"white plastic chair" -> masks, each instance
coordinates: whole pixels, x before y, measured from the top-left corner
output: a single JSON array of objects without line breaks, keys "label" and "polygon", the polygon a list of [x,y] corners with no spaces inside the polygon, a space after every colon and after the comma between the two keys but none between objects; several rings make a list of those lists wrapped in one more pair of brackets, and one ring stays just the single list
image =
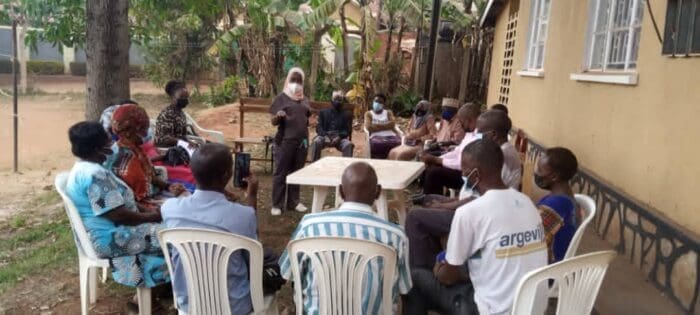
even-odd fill
[{"label": "white plastic chair", "polygon": [[511,315],[528,315],[535,314],[534,308],[538,306],[537,303],[544,302],[539,300],[537,292],[542,282],[553,279],[561,284],[558,295],[558,302],[556,314],[577,315],[587,315],[591,313],[597,296],[609,264],[617,253],[613,251],[602,251],[579,256],[556,263],[530,272],[523,277],[519,283],[516,293]]},{"label": "white plastic chair", "polygon": [[[79,274],[81,301],[81,315],[87,315],[89,304],[94,304],[97,300],[97,272],[96,268],[102,268],[102,282],[104,283],[107,278],[107,272],[110,266],[109,260],[98,258],[93,247],[76,207],[72,200],[66,195],[65,191],[69,174],[64,172],[57,175],[55,182],[55,187],[63,201],[65,209],[71,225],[78,254],[79,262]],[[151,312],[151,293],[150,288],[142,287],[137,287],[137,293],[140,315],[149,315]]]},{"label": "white plastic chair", "polygon": [[597,211],[596,203],[592,198],[586,195],[582,194],[575,194],[575,199],[577,203],[581,208],[583,212],[582,221],[578,227],[566,251],[564,259],[571,258],[575,256],[586,228],[590,223],[595,216]]},{"label": "white plastic chair", "polygon": [[[595,216],[597,209],[595,202],[591,197],[581,194],[575,194],[574,196],[577,204],[581,208],[583,213],[582,220],[570,242],[564,257],[563,260],[569,259],[575,256],[583,236],[587,227]],[[550,288],[548,297],[553,298],[557,296],[558,285],[555,281]]]},{"label": "white plastic chair", "polygon": [[[262,246],[258,241],[238,235],[213,230],[189,228],[174,228],[160,231],[158,237],[165,256],[170,257],[169,245],[178,252],[187,283],[188,301],[189,310],[179,310],[179,314],[213,314],[230,315],[228,277],[229,257],[238,250],[246,250],[249,254],[249,272],[251,299],[253,306],[253,314],[278,314],[275,296],[263,297],[262,275],[263,271],[263,251]],[[173,267],[170,259],[166,259],[169,271],[173,275]],[[177,309],[177,295],[173,290],[173,299]]]},{"label": "white plastic chair", "polygon": [[[365,134],[366,156],[367,158],[371,158],[371,153],[370,138],[371,134],[368,129],[363,126],[363,130]],[[398,125],[395,125],[393,132],[394,131],[401,139],[401,144],[404,144],[405,140],[405,135]]]},{"label": "white plastic chair", "polygon": [[198,124],[189,114],[185,112],[186,117],[188,125],[190,125],[198,135],[205,135],[210,141],[222,144],[226,143],[225,142],[225,138],[223,133],[219,131],[212,130],[203,128],[200,126]]},{"label": "white plastic chair", "polygon": [[297,315],[303,314],[303,300],[302,293],[299,254],[310,259],[311,267],[305,272],[312,272],[319,291],[319,313],[329,315],[347,315],[362,314],[363,286],[363,279],[367,271],[369,261],[380,256],[383,260],[383,279],[382,294],[383,300],[381,314],[392,314],[392,292],[396,268],[397,255],[394,249],[388,246],[375,242],[349,238],[331,237],[314,237],[291,241],[288,246],[288,250],[294,282],[294,298]]}]

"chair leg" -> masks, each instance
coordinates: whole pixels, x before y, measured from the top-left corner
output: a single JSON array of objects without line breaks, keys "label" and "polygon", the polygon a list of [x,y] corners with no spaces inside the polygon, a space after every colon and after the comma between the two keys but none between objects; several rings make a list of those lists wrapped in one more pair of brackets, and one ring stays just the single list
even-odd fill
[{"label": "chair leg", "polygon": [[93,267],[88,269],[88,274],[89,282],[88,280],[89,292],[89,302],[91,305],[97,302],[97,287],[98,286],[97,275],[98,270],[97,267]]},{"label": "chair leg", "polygon": [[151,289],[147,287],[137,287],[137,296],[139,308],[139,315],[151,315]]},{"label": "chair leg", "polygon": [[88,315],[89,289],[89,268],[83,264],[79,264],[79,276],[80,288],[81,310],[81,315]]}]

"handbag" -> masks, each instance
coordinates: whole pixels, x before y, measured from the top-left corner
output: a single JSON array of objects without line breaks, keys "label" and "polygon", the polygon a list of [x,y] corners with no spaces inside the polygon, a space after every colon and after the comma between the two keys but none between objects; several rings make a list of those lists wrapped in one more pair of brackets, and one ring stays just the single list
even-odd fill
[{"label": "handbag", "polygon": [[165,163],[172,167],[182,165],[188,165],[190,161],[190,157],[188,151],[181,147],[177,146],[176,147],[172,147],[167,150],[165,157]]}]

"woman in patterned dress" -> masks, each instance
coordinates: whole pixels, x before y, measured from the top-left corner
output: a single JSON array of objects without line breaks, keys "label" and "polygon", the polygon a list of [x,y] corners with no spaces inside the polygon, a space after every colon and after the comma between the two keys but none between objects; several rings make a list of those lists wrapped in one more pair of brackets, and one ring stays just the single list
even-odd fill
[{"label": "woman in patterned dress", "polygon": [[110,260],[113,278],[118,283],[132,287],[143,286],[151,288],[170,281],[168,270],[157,237],[157,232],[162,228],[160,211],[139,213],[132,190],[101,164],[113,153],[111,149],[112,141],[98,122],[81,122],[68,129],[73,154],[79,159],[74,165],[69,176],[66,190],[67,194],[75,204],[98,257]]}]

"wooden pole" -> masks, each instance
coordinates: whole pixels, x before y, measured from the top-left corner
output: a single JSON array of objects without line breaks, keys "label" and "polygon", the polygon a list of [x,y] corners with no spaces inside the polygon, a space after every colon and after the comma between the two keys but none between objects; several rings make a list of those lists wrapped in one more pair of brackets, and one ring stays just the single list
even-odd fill
[{"label": "wooden pole", "polygon": [[17,21],[13,19],[12,26],[13,50],[12,66],[13,76],[13,143],[14,141],[13,169],[15,173],[18,173],[18,75],[19,73],[17,67],[18,54],[17,31]]},{"label": "wooden pole", "polygon": [[432,10],[430,36],[429,43],[427,71],[426,72],[424,89],[423,94],[424,99],[430,101],[432,95],[433,77],[433,73],[435,52],[437,40],[437,36],[438,26],[440,18],[440,12],[441,4],[440,0],[433,0],[433,5]]}]

